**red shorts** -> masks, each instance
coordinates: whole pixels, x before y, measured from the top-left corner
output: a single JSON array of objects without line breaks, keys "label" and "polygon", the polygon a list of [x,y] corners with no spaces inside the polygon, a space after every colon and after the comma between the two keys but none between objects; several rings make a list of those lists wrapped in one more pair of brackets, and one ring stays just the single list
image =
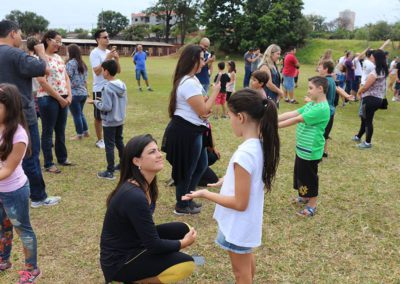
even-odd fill
[{"label": "red shorts", "polygon": [[226,93],[218,93],[217,97],[216,98],[216,102],[215,100],[216,105],[224,105],[226,101]]}]

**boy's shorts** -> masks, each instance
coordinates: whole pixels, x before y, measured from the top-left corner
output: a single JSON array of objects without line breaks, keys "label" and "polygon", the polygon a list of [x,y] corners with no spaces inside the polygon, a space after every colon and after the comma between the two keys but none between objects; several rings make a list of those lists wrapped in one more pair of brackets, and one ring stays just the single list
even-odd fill
[{"label": "boy's shorts", "polygon": [[286,91],[290,91],[294,90],[295,84],[295,82],[294,77],[291,77],[283,75],[283,85]]},{"label": "boy's shorts", "polygon": [[[94,107],[94,118],[97,120],[101,120],[101,111],[97,109],[95,105],[93,105]],[[100,99],[101,101],[102,93],[103,92],[93,92],[93,100]]]},{"label": "boy's shorts", "polygon": [[329,137],[329,135],[333,126],[334,119],[334,115],[332,115],[331,114],[330,119],[325,129],[324,137],[326,141]]},{"label": "boy's shorts", "polygon": [[217,97],[216,98],[215,104],[218,105],[224,105],[226,101],[226,93],[220,93],[222,92],[218,93]]},{"label": "boy's shorts", "polygon": [[137,70],[135,70],[136,72],[136,80],[139,81],[140,79],[140,77],[141,75],[146,82],[148,79],[147,73],[146,70],[135,69]]},{"label": "boy's shorts", "polygon": [[249,247],[243,247],[235,245],[227,241],[226,241],[225,237],[222,232],[218,228],[218,234],[216,239],[215,242],[218,245],[223,249],[237,254],[245,254],[252,253],[253,249]]},{"label": "boy's shorts", "polygon": [[318,164],[321,160],[306,160],[302,159],[296,155],[294,167],[294,176],[293,185],[294,189],[298,190],[299,197],[318,197]]}]

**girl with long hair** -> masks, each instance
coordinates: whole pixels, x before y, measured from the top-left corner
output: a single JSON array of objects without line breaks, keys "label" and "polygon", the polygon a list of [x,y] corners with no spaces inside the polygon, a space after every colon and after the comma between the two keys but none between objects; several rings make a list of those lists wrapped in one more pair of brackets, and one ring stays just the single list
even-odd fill
[{"label": "girl with long hair", "polygon": [[196,198],[204,198],[217,203],[214,216],[218,224],[218,234],[216,240],[217,245],[228,252],[237,284],[252,283],[255,273],[255,260],[253,252],[254,248],[261,245],[264,197],[264,187],[270,192],[279,162],[280,152],[280,142],[278,132],[278,119],[276,106],[271,100],[262,98],[255,90],[243,89],[233,94],[228,102],[229,115],[232,128],[235,135],[243,138],[244,142],[240,145],[231,158],[223,181],[210,186],[222,186],[219,194],[203,189],[186,194],[182,199],[189,200]]},{"label": "girl with long hair", "polygon": [[204,64],[204,51],[199,45],[188,45],[181,54],[176,67],[173,79],[173,86],[170,97],[169,108],[169,115],[171,119],[165,131],[162,148],[167,153],[166,158],[172,166],[172,177],[176,186],[176,204],[174,213],[178,215],[196,214],[201,212],[201,204],[190,201],[184,201],[180,198],[195,189],[208,165],[206,147],[208,146],[203,136],[208,136],[209,130],[207,118],[211,115],[211,110],[220,89],[220,83],[216,83],[209,97],[203,91],[203,87],[195,75],[200,72]]},{"label": "girl with long hair", "polygon": [[70,107],[70,110],[72,114],[75,126],[76,134],[71,140],[79,140],[85,137],[89,137],[88,126],[83,110],[88,94],[87,87],[87,83],[88,69],[84,61],[82,60],[81,51],[78,45],[74,44],[68,45],[68,59],[66,64],[66,68],[71,84],[72,99]]},{"label": "girl with long hair", "polygon": [[122,158],[120,179],[115,189],[107,198],[107,207],[101,236],[100,251],[100,260],[106,283],[113,281],[128,283],[174,283],[190,276],[194,269],[194,262],[192,257],[179,251],[193,244],[196,238],[196,231],[185,223],[175,222],[155,225],[152,217],[158,197],[158,189],[156,175],[163,167],[163,157],[153,137],[148,134],[134,137],[126,144]]},{"label": "girl with long hair", "polygon": [[25,269],[19,272],[20,279],[18,283],[22,284],[27,283],[34,283],[35,280],[41,273],[37,265],[37,243],[36,236],[31,226],[29,212],[29,204],[30,188],[28,179],[23,170],[22,165],[22,161],[25,155],[30,155],[29,138],[26,124],[21,104],[19,91],[14,85],[8,84],[0,84],[0,225],[0,271],[4,271],[11,268],[10,256],[13,242],[13,227],[19,236],[21,241],[25,258]]}]

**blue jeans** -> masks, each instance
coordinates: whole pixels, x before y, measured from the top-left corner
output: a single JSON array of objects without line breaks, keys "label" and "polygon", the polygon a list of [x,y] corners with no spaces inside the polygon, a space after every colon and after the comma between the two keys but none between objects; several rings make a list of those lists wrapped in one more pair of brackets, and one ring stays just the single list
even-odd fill
[{"label": "blue jeans", "polygon": [[336,79],[339,83],[339,87],[343,89],[345,85],[345,76],[346,78],[345,74],[337,74],[337,79]]},{"label": "blue jeans", "polygon": [[53,130],[55,133],[55,144],[54,142],[55,152],[58,163],[63,163],[67,161],[67,151],[65,143],[65,131],[68,113],[68,107],[62,108],[57,101],[53,98],[49,96],[38,97],[38,104],[42,122],[42,136],[41,140],[44,159],[44,167],[48,168],[54,165],[53,160],[52,148],[53,144]]},{"label": "blue jeans", "polygon": [[24,171],[28,178],[30,185],[30,197],[33,202],[41,201],[47,198],[45,183],[43,179],[40,163],[39,157],[40,153],[40,139],[39,135],[38,124],[36,123],[29,126],[29,131],[31,147],[31,155],[25,155],[22,165]]},{"label": "blue jeans", "polygon": [[0,233],[0,261],[3,262],[9,261],[12,247],[13,235],[13,229],[14,227],[21,240],[25,257],[25,265],[27,270],[37,269],[37,243],[36,236],[31,226],[29,214],[29,181],[24,186],[13,192],[0,192],[0,220],[1,224]]},{"label": "blue jeans", "polygon": [[249,87],[250,80],[251,76],[251,67],[245,67],[245,72],[244,76],[243,85],[244,88]]},{"label": "blue jeans", "polygon": [[177,207],[182,208],[189,206],[190,202],[181,200],[182,196],[190,192],[195,190],[208,165],[207,151],[205,147],[203,147],[203,137],[200,133],[194,142],[194,143],[190,157],[186,157],[191,160],[191,162],[184,179],[176,184],[176,193]]},{"label": "blue jeans", "polygon": [[77,135],[82,135],[88,131],[88,127],[87,123],[83,110],[85,102],[86,102],[87,96],[81,95],[79,96],[74,96],[72,97],[72,101],[70,106],[70,110],[74,120],[75,128]]}]

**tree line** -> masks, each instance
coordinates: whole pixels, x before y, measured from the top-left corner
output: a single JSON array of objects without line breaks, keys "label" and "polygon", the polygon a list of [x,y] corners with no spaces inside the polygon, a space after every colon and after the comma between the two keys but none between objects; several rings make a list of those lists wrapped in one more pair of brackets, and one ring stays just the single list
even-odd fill
[{"label": "tree line", "polygon": [[[369,24],[351,31],[345,29],[346,24],[345,20],[338,18],[328,23],[324,17],[317,15],[302,15],[303,0],[157,0],[155,4],[142,12],[147,15],[154,15],[159,19],[161,24],[152,26],[148,24],[130,25],[128,18],[116,11],[102,11],[97,17],[97,28],[105,28],[111,37],[118,36],[126,40],[142,40],[152,35],[156,40],[168,42],[171,37],[179,37],[183,45],[187,34],[205,28],[205,33],[219,50],[227,52],[234,52],[254,47],[266,48],[270,43],[276,43],[285,48],[291,45],[302,45],[306,38],[381,40],[389,38],[393,40],[400,40],[400,22],[390,24],[384,21],[380,21],[374,24]],[[29,35],[46,31],[49,23],[44,17],[28,11],[24,12],[13,10],[5,18],[18,22],[24,35]],[[79,38],[90,38],[93,31],[81,29],[76,29]],[[57,29],[62,36],[66,36],[67,31],[63,29]]]}]

